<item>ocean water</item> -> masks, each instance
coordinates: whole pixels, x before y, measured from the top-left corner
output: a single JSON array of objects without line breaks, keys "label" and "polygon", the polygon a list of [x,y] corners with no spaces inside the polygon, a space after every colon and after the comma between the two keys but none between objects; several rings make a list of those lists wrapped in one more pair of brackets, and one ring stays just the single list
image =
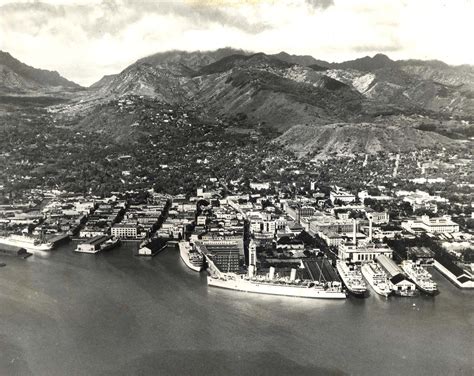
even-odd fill
[{"label": "ocean water", "polygon": [[344,301],[311,300],[250,294],[206,287],[205,271],[199,274],[188,269],[180,259],[178,250],[170,248],[150,260],[134,256],[136,245],[130,243],[98,255],[78,254],[73,252],[74,242],[48,253],[35,255],[25,260],[8,257],[0,257],[8,265],[0,269],[0,375],[314,375],[474,375],[474,292],[459,290],[434,271],[441,292],[437,297],[397,298],[384,299],[373,293],[366,299],[348,299]]}]

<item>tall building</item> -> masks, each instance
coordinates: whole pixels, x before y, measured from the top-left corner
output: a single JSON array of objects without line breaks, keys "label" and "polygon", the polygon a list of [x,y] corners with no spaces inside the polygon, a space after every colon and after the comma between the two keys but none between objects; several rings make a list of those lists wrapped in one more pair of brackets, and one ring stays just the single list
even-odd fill
[{"label": "tall building", "polygon": [[249,244],[249,265],[251,265],[256,266],[257,262],[257,255],[256,248],[256,244],[252,239]]}]

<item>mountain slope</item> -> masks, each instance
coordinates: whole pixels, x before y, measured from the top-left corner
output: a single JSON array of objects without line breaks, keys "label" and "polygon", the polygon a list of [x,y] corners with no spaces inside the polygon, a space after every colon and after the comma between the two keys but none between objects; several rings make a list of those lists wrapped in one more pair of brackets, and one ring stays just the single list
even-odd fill
[{"label": "mountain slope", "polygon": [[340,64],[333,64],[333,68],[326,71],[326,75],[349,85],[362,94],[368,99],[389,106],[394,106],[412,112],[418,112],[425,115],[446,117],[455,116],[474,120],[474,68],[469,66],[453,67],[440,62],[411,60],[403,61],[393,61],[383,55],[377,55],[372,58],[364,58]]},{"label": "mountain slope", "polygon": [[246,55],[246,51],[230,48],[222,48],[214,51],[198,51],[190,52],[177,50],[157,53],[138,60],[135,64],[140,64],[145,63],[154,66],[158,66],[165,65],[169,66],[176,65],[180,65],[185,67],[191,71],[196,71],[205,66],[231,55]]},{"label": "mountain slope", "polygon": [[199,91],[196,97],[197,103],[209,109],[218,116],[244,114],[251,123],[263,123],[280,130],[285,130],[295,123],[325,124],[336,121],[360,110],[362,96],[346,85],[322,75],[309,77],[296,74],[290,68],[280,70],[274,67],[270,69],[248,68],[237,68],[221,73],[204,76],[199,78]]},{"label": "mountain slope", "polygon": [[[104,79],[90,88],[90,93],[96,98],[104,98],[117,97],[130,94],[148,96],[167,103],[178,103],[199,106],[211,115],[222,117],[244,114],[252,124],[264,123],[273,128],[284,130],[299,122],[326,124],[331,122],[351,119],[362,107],[363,96],[349,86],[313,69],[280,60],[273,56],[261,53],[251,54],[234,53],[235,49],[217,50],[215,54],[198,52],[194,54],[175,51],[168,53],[162,53],[140,60],[117,75],[108,79]],[[202,67],[198,66],[224,54],[229,54]]]},{"label": "mountain slope", "polygon": [[433,132],[422,131],[409,126],[394,126],[387,124],[361,123],[357,124],[339,123],[316,127],[312,126],[298,125],[293,127],[276,139],[275,143],[302,156],[307,155],[338,156],[346,156],[363,153],[374,154],[378,152],[409,152],[426,148],[433,149],[439,149],[443,147],[462,147],[459,142]]},{"label": "mountain slope", "polygon": [[311,66],[330,67],[330,63],[322,60],[318,60],[313,57],[309,55],[291,55],[283,51],[282,52],[272,55],[271,56],[285,62],[305,66]]},{"label": "mountain slope", "polygon": [[[206,116],[223,120],[239,119],[245,128],[264,127],[273,132],[291,132],[285,134],[287,147],[297,151],[301,145],[297,137],[301,129],[293,126],[322,126],[324,137],[306,130],[303,141],[308,142],[314,139],[316,147],[304,144],[302,148],[329,150],[322,147],[321,140],[326,139],[338,150],[345,152],[411,148],[434,147],[438,144],[452,147],[454,141],[445,138],[439,138],[439,134],[470,134],[469,125],[474,118],[474,70],[470,66],[452,67],[441,62],[412,60],[395,61],[382,54],[341,63],[330,63],[307,56],[290,55],[283,52],[278,54],[251,53],[230,49],[198,52],[174,51],[156,54],[139,60],[116,75],[105,77],[89,89],[81,103],[67,107],[70,112],[79,111],[99,105],[99,109],[93,112],[100,118],[100,103],[128,95],[150,98],[157,101],[196,109]],[[462,132],[450,132],[447,125],[452,120]],[[342,141],[345,136],[354,134],[354,143]],[[422,132],[416,129],[420,124],[435,132]],[[410,135],[414,141],[402,142],[402,135]],[[121,128],[121,117],[116,118],[117,128]],[[329,125],[343,123],[343,128]],[[362,139],[374,140],[365,144]],[[123,127],[130,127],[125,121]],[[358,128],[362,133],[356,136]]]},{"label": "mountain slope", "polygon": [[34,68],[23,63],[16,59],[6,52],[0,51],[0,91],[4,93],[18,94],[19,93],[31,93],[37,91],[60,89],[68,90],[81,88],[79,85],[60,76],[58,72]]}]

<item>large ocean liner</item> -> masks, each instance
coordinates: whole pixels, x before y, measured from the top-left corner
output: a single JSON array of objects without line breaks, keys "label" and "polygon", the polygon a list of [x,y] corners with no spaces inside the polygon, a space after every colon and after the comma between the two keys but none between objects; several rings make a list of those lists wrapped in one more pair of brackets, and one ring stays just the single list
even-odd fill
[{"label": "large ocean liner", "polygon": [[208,275],[208,285],[228,289],[254,293],[308,298],[331,299],[343,299],[347,297],[342,290],[340,283],[318,283],[317,281],[303,280],[293,280],[286,278],[271,278],[268,276],[257,276],[251,277],[245,274],[226,273],[219,275]]},{"label": "large ocean liner", "polygon": [[378,294],[382,296],[387,297],[392,293],[392,289],[390,287],[388,278],[384,271],[381,268],[381,267],[374,262],[370,262],[365,264],[361,266],[361,272],[363,276],[368,283],[374,291]]},{"label": "large ocean liner", "polygon": [[361,274],[360,267],[354,264],[345,261],[337,260],[336,264],[336,268],[344,284],[350,293],[358,297],[365,297],[368,293],[367,286],[363,279]]},{"label": "large ocean liner", "polygon": [[422,292],[432,295],[435,295],[438,291],[437,285],[432,279],[432,275],[418,262],[407,260],[402,262],[401,266],[403,270],[407,275],[416,285]]},{"label": "large ocean liner", "polygon": [[185,241],[180,241],[178,244],[180,252],[180,256],[184,263],[191,269],[195,271],[199,272],[203,269],[204,265],[204,257],[199,251],[195,250],[191,244]]},{"label": "large ocean liner", "polygon": [[270,267],[269,272],[264,275],[257,273],[257,256],[255,247],[249,245],[249,260],[248,273],[242,274],[231,272],[222,272],[215,264],[211,254],[207,253],[205,246],[202,249],[208,265],[208,285],[211,286],[240,291],[254,293],[285,296],[321,299],[345,299],[346,295],[342,288],[341,281],[320,282],[307,279],[297,278],[297,270],[293,267],[289,276],[279,276],[275,271],[275,267]]},{"label": "large ocean liner", "polygon": [[4,244],[18,247],[23,248],[28,251],[47,251],[53,249],[53,244],[49,242],[45,242],[38,238],[25,235],[17,235],[13,234],[6,237],[0,237],[0,244]]}]

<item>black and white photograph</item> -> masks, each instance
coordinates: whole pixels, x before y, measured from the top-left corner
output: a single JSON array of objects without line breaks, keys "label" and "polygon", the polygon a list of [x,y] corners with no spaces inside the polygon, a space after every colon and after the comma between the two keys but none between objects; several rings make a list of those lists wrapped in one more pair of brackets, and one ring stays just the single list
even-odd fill
[{"label": "black and white photograph", "polygon": [[474,375],[474,0],[0,0],[0,376],[399,376],[465,376]]}]

